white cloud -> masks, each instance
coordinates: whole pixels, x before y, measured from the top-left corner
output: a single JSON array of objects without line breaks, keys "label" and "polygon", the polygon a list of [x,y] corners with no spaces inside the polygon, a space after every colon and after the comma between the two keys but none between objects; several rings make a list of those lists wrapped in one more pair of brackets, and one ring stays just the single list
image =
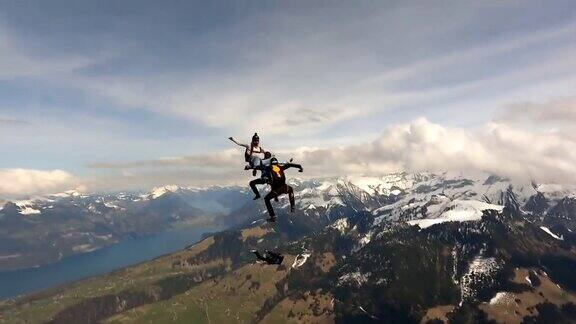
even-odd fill
[{"label": "white cloud", "polygon": [[550,101],[545,103],[525,102],[508,105],[502,109],[497,117],[497,120],[512,123],[520,123],[524,122],[535,123],[540,123],[544,122],[549,123],[572,124],[572,125],[576,124],[576,96],[571,96]]},{"label": "white cloud", "polygon": [[487,172],[518,179],[559,182],[567,182],[576,181],[576,142],[558,132],[543,131],[539,132],[529,131],[502,124],[489,124],[473,130],[454,127],[447,127],[430,122],[425,119],[419,119],[409,124],[392,126],[386,129],[380,137],[371,143],[332,149],[303,151],[298,156],[314,174],[329,173],[341,174],[354,173],[380,174],[395,171],[403,171],[416,172],[421,171],[442,172],[447,171],[470,172]]},{"label": "white cloud", "polygon": [[15,197],[54,193],[63,190],[74,188],[76,180],[72,174],[62,170],[51,170],[49,171],[17,168],[15,169],[0,169],[0,197]]},{"label": "white cloud", "polygon": [[[321,148],[302,148],[289,152],[275,152],[282,161],[292,156],[305,167],[305,173],[296,176],[317,177],[350,174],[360,174],[379,175],[397,171],[420,172],[440,172],[451,171],[467,173],[487,172],[519,180],[563,183],[576,181],[576,142],[563,132],[527,130],[509,125],[492,123],[473,129],[443,126],[421,118],[407,124],[398,124],[387,127],[375,141],[355,145]],[[119,173],[112,177],[115,185],[129,184],[133,188],[144,182],[148,186],[175,182],[200,185],[213,184],[240,183],[250,178],[242,169],[242,153],[228,150],[210,154],[124,163],[94,163],[92,167]],[[107,179],[96,186],[102,188],[111,183]]]},{"label": "white cloud", "polygon": [[[494,123],[471,129],[442,126],[447,123],[478,125],[491,118],[494,106],[522,100],[542,100],[569,94],[576,84],[574,35],[576,24],[565,19],[554,19],[538,4],[453,2],[449,10],[434,4],[379,4],[372,7],[340,5],[302,10],[283,10],[246,16],[230,26],[222,25],[199,38],[193,33],[164,32],[140,38],[142,21],[129,19],[111,29],[87,28],[81,39],[92,39],[99,49],[90,52],[82,41],[59,49],[70,42],[66,31],[52,40],[13,25],[11,31],[0,25],[0,80],[15,80],[18,88],[48,90],[27,107],[11,97],[28,95],[8,92],[3,105],[15,106],[12,114],[0,116],[0,144],[13,153],[12,166],[23,165],[19,152],[32,152],[51,164],[72,155],[68,152],[81,152],[80,161],[113,159],[107,163],[94,163],[83,181],[97,184],[90,188],[140,188],[173,182],[221,183],[249,178],[242,170],[242,150],[211,152],[225,147],[225,136],[248,136],[256,130],[263,135],[263,146],[273,149],[282,147],[281,158],[296,156],[306,166],[306,176],[353,173],[380,173],[393,170],[480,170],[516,176],[572,179],[575,129],[565,125],[575,120],[575,105],[549,105],[519,104],[508,107]],[[209,132],[187,129],[198,141],[192,144],[188,137],[160,132],[177,118],[214,128]],[[136,112],[113,112],[117,109],[146,110],[142,120],[168,115],[155,132],[143,135]],[[34,123],[34,130],[13,126],[20,120]],[[422,115],[440,123],[419,120],[409,124],[389,124],[409,121]],[[46,107],[47,101],[62,107],[61,111]],[[546,120],[546,126],[562,127],[551,132],[539,123]],[[530,11],[547,20],[532,21]],[[490,33],[486,33],[485,19],[491,19]],[[385,128],[384,133],[371,143],[375,133]],[[149,159],[167,154],[177,158]],[[526,121],[539,127],[526,130]],[[287,150],[304,145],[315,147]],[[171,34],[183,36],[169,41]],[[52,93],[52,86],[64,93]],[[162,51],[154,51],[156,41]]]},{"label": "white cloud", "polygon": [[[317,17],[303,17],[301,28],[315,31],[306,35],[285,26],[291,16],[274,17],[274,23],[265,18],[260,23],[271,28],[266,34],[250,34],[248,45],[242,41],[230,43],[223,49],[250,62],[241,68],[213,71],[169,71],[145,77],[127,74],[70,74],[58,77],[56,81],[102,98],[108,98],[125,108],[146,109],[157,113],[191,119],[216,127],[227,128],[233,133],[257,130],[271,134],[297,134],[301,137],[324,130],[333,125],[356,118],[367,118],[376,111],[400,110],[398,106],[417,105],[422,101],[441,101],[467,91],[480,93],[481,87],[504,79],[511,74],[517,78],[497,89],[503,92],[517,84],[527,85],[544,74],[556,75],[573,69],[573,60],[558,60],[558,53],[573,53],[573,45],[557,48],[553,57],[534,54],[526,68],[503,72],[497,68],[487,77],[476,71],[476,67],[486,64],[487,59],[493,65],[509,60],[507,56],[519,56],[529,48],[544,49],[549,42],[562,41],[567,44],[576,29],[576,24],[568,24],[478,43],[475,47],[452,48],[436,51],[428,58],[410,55],[416,50],[407,44],[399,43],[398,52],[387,50],[395,47],[393,31],[408,30],[413,42],[431,45],[429,24],[406,24],[404,19],[397,18],[395,12],[380,13],[363,17],[364,24],[357,25],[354,20],[336,23],[319,23]],[[464,27],[466,20],[457,23],[445,16],[445,10],[426,8],[424,16],[435,21],[434,31]],[[408,17],[421,17],[423,8],[407,6],[399,12]],[[260,40],[271,36],[284,40],[277,45],[263,47]],[[449,75],[465,79],[453,84],[442,84]],[[425,87],[408,86],[429,79]],[[395,64],[380,62],[382,53]],[[526,73],[544,65],[536,76]],[[465,78],[459,74],[468,72]]]}]

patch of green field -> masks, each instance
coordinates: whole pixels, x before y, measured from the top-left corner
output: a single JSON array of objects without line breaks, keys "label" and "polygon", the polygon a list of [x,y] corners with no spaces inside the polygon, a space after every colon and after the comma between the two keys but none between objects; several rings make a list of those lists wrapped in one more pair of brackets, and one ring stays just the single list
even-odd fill
[{"label": "patch of green field", "polygon": [[[176,295],[167,300],[142,306],[117,315],[107,320],[107,323],[194,323],[248,323],[253,321],[256,313],[262,306],[267,299],[272,297],[277,291],[275,284],[285,276],[291,269],[257,264],[249,264],[220,278],[213,279],[196,286],[182,294]],[[287,265],[291,262],[292,257],[287,256]]]},{"label": "patch of green field", "polygon": [[83,300],[108,295],[116,294],[128,290],[145,290],[160,280],[185,272],[182,268],[176,268],[172,266],[175,260],[187,258],[198,253],[211,244],[209,237],[190,248],[168,256],[164,256],[157,259],[139,264],[101,276],[86,279],[63,287],[60,291],[56,290],[52,293],[48,292],[45,296],[31,297],[16,301],[13,306],[4,301],[0,306],[0,323],[41,323],[47,321],[62,310]]}]

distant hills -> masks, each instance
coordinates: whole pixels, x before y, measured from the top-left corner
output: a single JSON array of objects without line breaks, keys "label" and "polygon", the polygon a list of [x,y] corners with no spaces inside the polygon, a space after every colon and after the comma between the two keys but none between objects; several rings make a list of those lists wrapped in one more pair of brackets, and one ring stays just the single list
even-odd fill
[{"label": "distant hills", "polygon": [[52,262],[71,255],[87,252],[116,243],[124,238],[151,234],[178,226],[189,225],[201,226],[222,223],[233,225],[225,217],[236,208],[239,208],[249,200],[245,189],[236,187],[221,188],[215,187],[200,189],[171,186],[153,188],[149,193],[83,194],[73,191],[43,197],[5,202],[0,208],[0,271],[36,266]]}]

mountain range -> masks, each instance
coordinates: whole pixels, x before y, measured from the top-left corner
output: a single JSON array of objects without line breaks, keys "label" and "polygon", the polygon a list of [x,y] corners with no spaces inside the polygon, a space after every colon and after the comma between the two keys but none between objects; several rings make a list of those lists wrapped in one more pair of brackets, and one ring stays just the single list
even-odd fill
[{"label": "mountain range", "polygon": [[[0,323],[168,323],[291,322],[490,323],[570,323],[576,321],[576,280],[573,275],[576,264],[576,186],[515,182],[492,175],[432,174],[410,174],[401,173],[377,177],[347,177],[291,181],[297,193],[297,212],[289,213],[286,198],[277,203],[278,222],[266,224],[263,203],[251,201],[245,189],[222,187],[202,190],[174,187],[155,190],[146,195],[132,195],[126,205],[117,202],[115,206],[128,209],[131,204],[154,204],[155,199],[170,200],[163,208],[181,199],[189,206],[222,219],[231,226],[228,230],[208,235],[201,241],[181,251],[107,274],[0,303]],[[286,256],[282,265],[272,266],[255,262],[251,249],[272,249]],[[211,199],[217,192],[237,195],[236,200],[225,198],[229,205]],[[20,219],[32,215],[21,212],[36,205],[17,208]],[[204,195],[201,204],[192,203],[195,195]],[[157,217],[172,215],[157,208]],[[15,209],[16,203],[7,203],[3,210]],[[97,199],[79,196],[65,199]],[[4,215],[0,222],[16,218]]]},{"label": "mountain range", "polygon": [[149,193],[133,193],[83,194],[74,190],[58,194],[22,200],[9,201],[0,207],[0,271],[11,270],[36,266],[54,262],[68,256],[88,252],[114,244],[125,238],[147,235],[181,226],[212,226],[224,223],[233,225],[225,217],[236,208],[240,208],[247,200],[247,191],[238,187],[214,187],[202,189],[171,186],[164,186],[152,189]]}]

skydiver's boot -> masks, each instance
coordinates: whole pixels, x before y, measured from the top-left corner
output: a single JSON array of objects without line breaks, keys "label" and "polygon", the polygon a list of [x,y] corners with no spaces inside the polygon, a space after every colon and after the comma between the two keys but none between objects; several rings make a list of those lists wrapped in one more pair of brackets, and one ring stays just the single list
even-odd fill
[{"label": "skydiver's boot", "polygon": [[267,210],[269,217],[267,220],[269,222],[275,222],[276,219],[275,214],[275,213],[271,204],[271,199],[274,199],[272,198],[277,197],[277,195],[273,190],[266,195],[264,199]]}]

